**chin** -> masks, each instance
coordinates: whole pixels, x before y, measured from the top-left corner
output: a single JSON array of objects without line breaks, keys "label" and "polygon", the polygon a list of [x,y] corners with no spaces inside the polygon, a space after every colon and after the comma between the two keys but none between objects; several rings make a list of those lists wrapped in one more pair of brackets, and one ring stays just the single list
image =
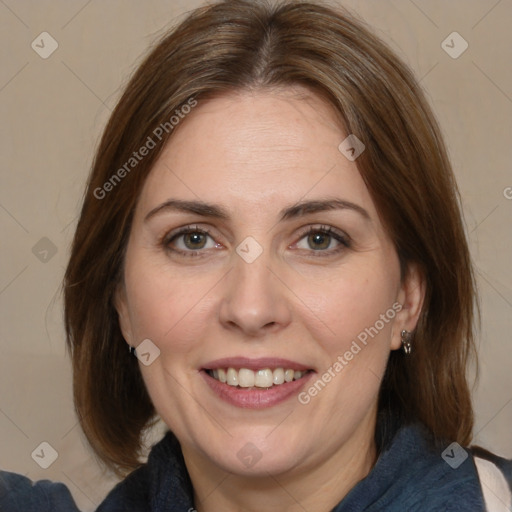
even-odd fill
[{"label": "chin", "polygon": [[267,428],[264,434],[256,435],[250,435],[234,436],[229,442],[216,445],[223,447],[212,452],[211,445],[204,450],[205,455],[217,466],[227,472],[241,476],[245,475],[266,477],[270,474],[275,475],[286,473],[297,467],[303,457],[304,443],[294,443],[288,438],[279,437],[269,440]]}]

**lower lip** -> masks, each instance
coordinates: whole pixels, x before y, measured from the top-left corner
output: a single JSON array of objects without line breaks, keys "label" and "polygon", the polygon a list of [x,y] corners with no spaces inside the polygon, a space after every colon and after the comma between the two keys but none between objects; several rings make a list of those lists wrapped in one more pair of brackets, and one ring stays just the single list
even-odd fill
[{"label": "lower lip", "polygon": [[293,396],[298,394],[301,389],[312,376],[313,372],[308,373],[300,379],[274,386],[272,388],[260,390],[256,388],[246,389],[242,389],[223,383],[212,377],[205,371],[201,371],[203,377],[212,390],[224,401],[240,408],[259,409],[268,408],[283,402]]}]

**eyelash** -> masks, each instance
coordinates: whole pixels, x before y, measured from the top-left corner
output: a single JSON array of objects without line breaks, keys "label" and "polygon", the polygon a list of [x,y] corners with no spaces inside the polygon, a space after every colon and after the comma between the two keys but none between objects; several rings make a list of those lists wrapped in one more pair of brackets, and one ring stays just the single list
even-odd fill
[{"label": "eyelash", "polygon": [[[339,233],[330,226],[320,226],[310,226],[300,234],[298,240],[291,245],[296,245],[304,238],[313,234],[321,234],[331,237],[339,243],[338,247],[334,249],[322,250],[308,250],[312,257],[325,257],[336,254],[346,249],[351,247],[350,238],[346,235]],[[185,251],[178,249],[172,248],[171,244],[180,237],[189,234],[195,234],[195,233],[209,237],[213,240],[209,230],[192,225],[181,228],[176,232],[169,233],[164,236],[160,243],[167,251],[178,253],[185,257],[200,257],[204,256],[204,250],[189,250]]]},{"label": "eyelash", "polygon": [[209,236],[213,240],[208,229],[199,228],[198,226],[190,225],[182,228],[175,232],[170,233],[165,235],[161,241],[161,245],[168,251],[180,254],[181,256],[188,257],[203,257],[202,250],[191,250],[185,251],[178,249],[172,248],[171,244],[181,236],[189,234],[193,234],[197,233],[205,236]]},{"label": "eyelash", "polygon": [[298,244],[303,239],[313,234],[319,234],[326,235],[336,240],[339,244],[335,249],[323,250],[310,250],[308,251],[312,257],[327,257],[338,254],[342,251],[351,247],[350,238],[346,235],[339,232],[330,226],[321,225],[319,226],[309,226],[299,237],[298,241],[293,244],[294,245]]}]

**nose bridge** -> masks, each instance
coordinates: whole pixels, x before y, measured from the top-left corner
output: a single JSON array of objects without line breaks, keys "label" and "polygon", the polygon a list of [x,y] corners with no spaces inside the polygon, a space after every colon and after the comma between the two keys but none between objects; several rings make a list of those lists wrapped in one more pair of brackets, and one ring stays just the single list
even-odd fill
[{"label": "nose bridge", "polygon": [[270,330],[276,330],[288,324],[290,320],[290,311],[280,283],[275,277],[270,269],[270,259],[268,253],[264,252],[251,262],[236,254],[234,261],[234,267],[227,277],[226,287],[220,310],[221,321],[225,327],[236,328],[252,335],[261,334]]},{"label": "nose bridge", "polygon": [[268,256],[266,254],[261,256],[251,264],[239,257],[235,262],[235,266],[233,274],[234,282],[234,293],[239,293],[243,298],[246,294],[250,297],[270,300],[271,289],[271,283],[269,282],[272,275],[269,268]]}]

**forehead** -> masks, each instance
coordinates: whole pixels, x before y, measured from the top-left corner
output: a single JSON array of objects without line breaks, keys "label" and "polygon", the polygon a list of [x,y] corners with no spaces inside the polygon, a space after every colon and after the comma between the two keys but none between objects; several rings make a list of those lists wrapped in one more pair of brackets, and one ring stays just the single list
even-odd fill
[{"label": "forehead", "polygon": [[278,91],[246,91],[229,94],[200,102],[181,124],[173,135],[148,176],[141,196],[140,207],[147,211],[170,196],[182,199],[225,203],[227,208],[237,213],[246,210],[263,209],[267,211],[274,204],[278,210],[285,204],[292,204],[300,200],[334,196],[356,202],[372,213],[374,206],[355,163],[348,160],[337,148],[346,135],[339,119],[332,107],[319,97],[304,90],[282,90]]}]

